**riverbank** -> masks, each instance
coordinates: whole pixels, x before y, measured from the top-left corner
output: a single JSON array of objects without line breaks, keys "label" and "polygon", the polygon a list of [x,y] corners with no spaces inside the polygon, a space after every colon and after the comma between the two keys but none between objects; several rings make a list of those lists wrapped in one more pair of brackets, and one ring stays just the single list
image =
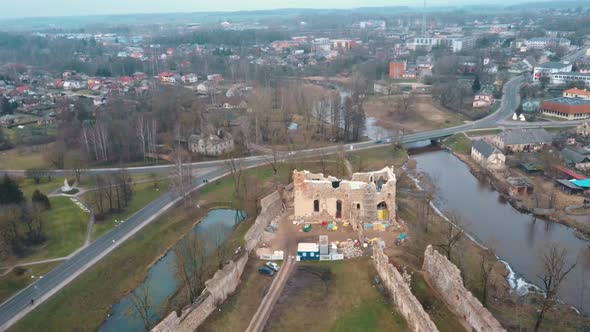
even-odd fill
[{"label": "riverbank", "polygon": [[[550,182],[546,178],[542,176],[524,174],[522,171],[510,169],[503,172],[487,171],[471,158],[470,153],[471,146],[466,144],[463,140],[469,140],[466,136],[465,139],[457,139],[457,136],[465,136],[458,134],[445,141],[444,147],[469,167],[470,171],[480,182],[488,184],[516,209],[521,212],[530,214],[538,218],[561,224],[573,228],[576,232],[578,238],[586,241],[590,240],[590,223],[583,223],[579,222],[573,218],[567,212],[568,206],[581,205],[583,201],[583,197],[579,196],[569,195],[559,190]],[[506,190],[505,179],[509,176],[525,176],[531,180],[535,186],[534,191],[534,197],[516,196],[510,196]],[[544,208],[539,206],[539,202],[548,205]],[[507,175],[508,172],[515,174]],[[551,199],[555,202],[550,203]]]}]

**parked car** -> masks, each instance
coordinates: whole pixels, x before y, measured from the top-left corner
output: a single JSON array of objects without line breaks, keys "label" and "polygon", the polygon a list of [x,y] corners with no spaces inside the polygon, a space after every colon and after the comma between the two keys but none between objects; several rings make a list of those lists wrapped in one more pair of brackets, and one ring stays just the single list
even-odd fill
[{"label": "parked car", "polygon": [[270,268],[266,266],[263,266],[259,268],[258,272],[264,275],[271,276],[273,276],[275,273],[275,271]]},{"label": "parked car", "polygon": [[281,266],[276,263],[272,262],[268,262],[264,265],[267,267],[275,271],[276,272],[278,272],[280,268],[280,267]]}]

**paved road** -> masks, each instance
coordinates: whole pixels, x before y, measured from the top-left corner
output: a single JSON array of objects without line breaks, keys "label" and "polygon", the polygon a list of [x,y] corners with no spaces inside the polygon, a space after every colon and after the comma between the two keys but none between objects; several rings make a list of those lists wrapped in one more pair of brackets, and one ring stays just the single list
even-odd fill
[{"label": "paved road", "polygon": [[[140,210],[114,229],[71,256],[69,259],[48,273],[42,278],[0,305],[0,330],[4,330],[58,291],[87,269],[113,250],[173,205],[177,199],[170,193],[166,193]],[[497,112],[483,119],[461,126],[405,135],[402,143],[407,143],[444,137],[462,131],[497,127],[496,122],[504,123],[505,119],[511,116],[519,102],[518,90],[523,77],[517,77],[506,84],[501,107]],[[359,143],[316,149],[288,152],[283,153],[279,158],[285,160],[298,159],[339,152],[341,149],[350,150],[367,149],[382,146],[371,141]],[[211,161],[190,164],[199,173],[195,180],[195,189],[203,185],[203,179],[212,180],[229,173],[226,161]],[[242,168],[254,167],[269,163],[271,156],[254,156],[236,160]],[[157,166],[126,168],[130,173],[161,172],[168,172],[172,166],[168,165]],[[119,167],[107,169],[94,169],[87,172],[97,174],[118,171]],[[54,172],[58,175],[67,175],[69,171],[64,170]],[[507,122],[504,126],[522,126],[522,123],[512,124]],[[30,304],[31,299],[35,299],[34,305]]]},{"label": "paved road", "polygon": [[[130,217],[126,221],[76,253],[63,263],[48,273],[43,277],[0,305],[0,331],[5,330],[33,309],[58,291],[87,269],[109,253],[173,205],[177,198],[170,193],[166,193]],[[224,168],[219,168],[208,173],[206,178],[212,179],[223,175],[228,171]],[[204,175],[197,175],[195,181],[196,187],[203,185]],[[30,305],[31,299],[35,299],[34,305]]]},{"label": "paved road", "polygon": [[273,281],[268,291],[250,322],[246,332],[261,332],[265,326],[270,314],[284,287],[295,264],[295,262],[289,254],[287,258]]}]

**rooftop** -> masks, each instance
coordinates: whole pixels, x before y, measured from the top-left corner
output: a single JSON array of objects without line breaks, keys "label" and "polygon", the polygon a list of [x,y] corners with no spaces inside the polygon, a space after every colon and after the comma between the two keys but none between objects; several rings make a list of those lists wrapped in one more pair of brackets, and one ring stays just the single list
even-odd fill
[{"label": "rooftop", "polygon": [[319,251],[319,245],[316,243],[298,243],[298,247],[297,251],[300,252],[315,252]]},{"label": "rooftop", "polygon": [[590,100],[575,98],[559,97],[552,99],[546,100],[541,104],[540,108],[543,109],[560,112],[568,114],[586,113],[590,113]]},{"label": "rooftop", "polygon": [[477,151],[481,153],[486,158],[493,154],[498,152],[498,149],[486,141],[482,139],[474,141],[472,147]]},{"label": "rooftop", "polygon": [[572,88],[564,91],[564,93],[569,94],[574,94],[579,95],[590,96],[590,91],[584,89]]},{"label": "rooftop", "polygon": [[537,65],[537,67],[541,68],[550,69],[562,69],[568,66],[571,66],[571,64],[565,64],[561,62],[549,62],[545,63]]},{"label": "rooftop", "polygon": [[541,128],[531,128],[525,129],[520,128],[516,129],[507,129],[498,135],[503,139],[505,145],[527,144],[531,144],[552,143],[553,139],[553,135],[549,133],[545,130]]}]

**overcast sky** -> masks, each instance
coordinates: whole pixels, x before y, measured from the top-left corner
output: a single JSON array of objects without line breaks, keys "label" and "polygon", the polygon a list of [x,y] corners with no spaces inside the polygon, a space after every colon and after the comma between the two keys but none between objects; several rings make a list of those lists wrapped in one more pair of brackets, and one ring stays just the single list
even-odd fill
[{"label": "overcast sky", "polygon": [[[369,6],[394,6],[399,5],[422,6],[423,0],[304,0],[169,0],[41,0],[0,0],[0,17],[24,17],[57,16],[95,15],[106,14],[151,13],[186,12],[250,10],[285,8],[347,8]],[[443,5],[489,3],[523,2],[523,0],[504,1],[498,0],[426,0],[429,5]]]}]

